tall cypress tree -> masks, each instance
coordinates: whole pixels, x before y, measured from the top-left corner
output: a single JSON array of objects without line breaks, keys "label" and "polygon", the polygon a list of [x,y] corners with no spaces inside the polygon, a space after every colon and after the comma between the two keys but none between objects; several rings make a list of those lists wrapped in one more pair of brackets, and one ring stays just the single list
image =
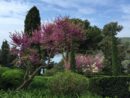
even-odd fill
[{"label": "tall cypress tree", "polygon": [[40,16],[40,15],[39,11],[36,6],[33,6],[28,12],[25,19],[24,24],[25,24],[24,27],[24,32],[30,36],[32,35],[32,32],[38,29],[39,29],[39,28],[41,24],[40,19],[41,21]]},{"label": "tall cypress tree", "polygon": [[[2,63],[2,59],[1,52],[1,48],[0,51],[0,64],[3,64]],[[1,66],[2,65],[0,65],[0,66]]]},{"label": "tall cypress tree", "polygon": [[75,72],[76,71],[76,67],[75,54],[75,50],[73,50],[75,49],[71,50],[70,54],[70,58],[71,70]]},{"label": "tall cypress tree", "polygon": [[117,44],[116,38],[113,34],[112,37],[112,73],[113,75],[117,75],[121,73],[121,67],[118,61],[119,61],[118,57],[118,53]]},{"label": "tall cypress tree", "polygon": [[3,43],[1,49],[1,64],[4,66],[9,66],[10,56],[10,49],[9,45],[7,41],[3,41]]},{"label": "tall cypress tree", "polygon": [[[112,75],[117,75],[121,73],[121,63],[119,62],[120,60],[119,54],[117,46],[119,44],[118,39],[117,37],[116,39],[117,32],[120,32],[121,31],[123,27],[117,24],[119,23],[115,22],[112,22],[104,26],[103,30],[104,36],[105,34],[104,44],[103,46],[105,47],[103,53],[104,51],[105,58],[107,62],[105,63],[109,65],[106,66],[107,67],[109,66],[109,70],[111,70]],[[109,40],[107,39],[105,38],[109,38]]]}]

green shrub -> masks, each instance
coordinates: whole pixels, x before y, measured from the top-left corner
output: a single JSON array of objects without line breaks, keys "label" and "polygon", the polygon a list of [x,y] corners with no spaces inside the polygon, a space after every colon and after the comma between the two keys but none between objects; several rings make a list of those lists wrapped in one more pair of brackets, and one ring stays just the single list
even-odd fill
[{"label": "green shrub", "polygon": [[9,70],[9,68],[7,67],[0,67],[0,78],[1,76],[5,71]]},{"label": "green shrub", "polygon": [[66,72],[60,72],[55,75],[54,75],[49,84],[49,87],[52,94],[57,95],[69,95],[73,96],[82,94],[87,92],[89,82],[87,78],[83,76],[69,71],[64,71]]},{"label": "green shrub", "polygon": [[38,89],[36,88],[41,89],[48,89],[48,85],[51,78],[52,77],[39,76],[35,76],[35,77],[30,85],[31,86],[28,88],[34,89]]},{"label": "green shrub", "polygon": [[[49,93],[45,91],[47,90],[32,89],[34,90],[27,90],[13,91],[14,90],[5,91],[1,90],[0,93],[0,98],[75,98],[70,96],[65,95],[67,96],[61,95],[63,96],[52,95]],[[85,93],[87,94],[77,97],[80,98],[102,98],[99,96],[97,96],[90,93]]]},{"label": "green shrub", "polygon": [[57,64],[52,68],[46,71],[46,73],[44,73],[44,76],[52,76],[56,74],[58,72],[63,72],[64,71],[64,67],[63,64],[64,66],[63,60]]},{"label": "green shrub", "polygon": [[124,98],[125,95],[125,98],[130,98],[130,93],[129,89],[130,77],[128,76],[103,76],[101,77],[95,77],[91,78],[89,84],[90,84],[89,86],[89,90],[93,93],[100,95],[104,97],[107,96],[111,97],[118,96],[118,98]]},{"label": "green shrub", "polygon": [[11,89],[17,87],[19,84],[20,86],[21,81],[22,83],[24,73],[23,72],[22,70],[14,69],[10,69],[8,70],[3,73],[2,73],[1,77],[2,81],[1,79],[1,85],[0,83],[1,87],[0,88],[5,89]]},{"label": "green shrub", "polygon": [[51,76],[55,75],[58,71],[54,68],[48,70],[42,75],[47,76]]},{"label": "green shrub", "polygon": [[0,90],[2,88],[3,84],[2,85],[3,81],[1,80],[3,80],[1,76],[2,76],[2,74],[6,71],[10,69],[7,67],[0,67]]}]

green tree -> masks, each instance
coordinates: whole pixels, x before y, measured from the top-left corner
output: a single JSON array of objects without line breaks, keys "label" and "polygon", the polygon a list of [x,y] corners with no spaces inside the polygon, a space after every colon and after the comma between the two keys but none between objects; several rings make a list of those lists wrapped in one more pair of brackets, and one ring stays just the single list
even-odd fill
[{"label": "green tree", "polygon": [[103,72],[106,74],[111,74],[112,73],[111,70],[112,61],[111,56],[112,55],[111,50],[112,49],[111,46],[112,46],[111,37],[106,35],[106,37],[104,33],[104,36],[104,37],[101,43],[100,42],[101,49],[103,53],[105,58],[104,61],[104,65]]},{"label": "green tree", "polygon": [[102,38],[102,33],[101,29],[96,26],[91,26],[87,29],[86,36],[86,45],[88,49],[93,51],[98,50],[100,50],[100,45],[99,44],[102,40],[103,36]]},{"label": "green tree", "polygon": [[99,44],[102,40],[103,36],[102,38],[102,33],[101,29],[96,26],[91,26],[89,21],[88,20],[84,20],[73,18],[75,19],[71,19],[71,21],[75,24],[77,24],[83,27],[85,31],[85,33],[84,40],[82,42],[78,42],[80,43],[79,50],[78,52],[83,53],[90,52],[94,52],[96,50],[100,50],[100,46],[99,45],[101,44]]},{"label": "green tree", "polygon": [[75,55],[75,51],[73,47],[70,53],[70,58],[71,70],[75,72],[76,70],[76,64]]},{"label": "green tree", "polygon": [[39,11],[36,6],[33,6],[28,12],[26,16],[26,18],[24,22],[25,23],[24,28],[24,32],[29,35],[31,36],[33,31],[39,29],[39,28],[41,24],[40,19],[41,21],[40,16],[40,15]]},{"label": "green tree", "polygon": [[90,22],[87,20],[82,20],[77,18],[73,18],[69,20],[71,21],[75,24],[77,24],[81,26],[85,29],[89,28],[90,26]]},{"label": "green tree", "polygon": [[3,41],[1,48],[1,64],[4,66],[9,66],[10,56],[10,48],[8,43],[5,39],[5,41]]},{"label": "green tree", "polygon": [[[112,73],[113,75],[117,75],[121,73],[121,62],[119,62],[120,60],[118,49],[119,42],[117,41],[119,41],[117,37],[116,38],[117,33],[121,31],[123,27],[116,22],[112,22],[110,23],[105,25],[103,29],[104,39],[102,43],[103,43],[103,47],[102,49],[104,53],[105,57],[105,60],[106,68],[109,68],[109,72]],[[111,69],[111,72],[110,71]]]},{"label": "green tree", "polygon": [[[2,63],[2,59],[1,52],[1,48],[0,51],[0,64],[3,64]],[[0,66],[1,66],[2,65],[0,65]]]}]

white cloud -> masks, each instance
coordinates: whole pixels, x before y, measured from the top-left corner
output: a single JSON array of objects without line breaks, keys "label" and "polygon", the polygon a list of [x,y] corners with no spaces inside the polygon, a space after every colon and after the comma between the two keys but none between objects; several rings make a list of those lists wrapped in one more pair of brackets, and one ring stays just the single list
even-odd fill
[{"label": "white cloud", "polygon": [[121,4],[120,9],[121,14],[119,22],[122,26],[123,25],[124,28],[123,29],[121,32],[121,33],[118,34],[119,37],[130,37],[130,4]]},{"label": "white cloud", "polygon": [[1,26],[0,27],[0,47],[3,41],[4,40],[8,40],[10,43],[10,36],[9,38],[10,34],[11,33],[12,33],[16,31],[22,31],[23,27],[22,29],[23,25],[18,24],[20,25],[12,24],[7,24],[9,25],[5,24],[1,24],[3,25],[0,24]]},{"label": "white cloud", "polygon": [[[80,15],[81,16],[85,15],[85,16],[93,14],[95,14],[97,10],[96,9],[95,7],[90,6],[89,2],[90,3],[91,3],[93,4],[91,0],[40,0],[44,3],[48,3],[46,5],[48,10],[49,10],[53,11],[52,10],[62,14],[63,13],[68,15],[71,16],[71,15],[76,16]],[[100,0],[96,0],[95,4],[98,4]],[[104,4],[104,2],[103,2],[99,4]],[[104,0],[107,1],[109,0]]]},{"label": "white cloud", "polygon": [[[108,6],[114,2],[114,0],[83,0],[81,1],[77,0],[77,2],[80,2],[86,4],[98,6]],[[76,0],[71,0],[74,2]]]},{"label": "white cloud", "polygon": [[[40,0],[49,4],[56,5],[58,5],[64,7],[76,7],[80,4],[85,4],[88,5],[86,4],[97,5],[95,6],[100,5],[105,5],[109,6],[107,5],[111,3],[115,0]],[[81,7],[82,7],[82,6],[81,5]]]},{"label": "white cloud", "polygon": [[130,14],[130,4],[124,4],[126,5],[121,5],[121,11],[125,14]]},{"label": "white cloud", "polygon": [[27,12],[27,10],[32,6],[27,2],[23,2],[26,0],[0,0],[0,47],[1,45],[3,40],[7,39],[8,41],[10,40],[9,36],[9,32],[15,32],[15,30],[18,31],[22,31],[23,29],[24,19]]},{"label": "white cloud", "polygon": [[[11,25],[19,25],[23,24],[24,21],[22,19],[13,17],[0,17],[0,25],[8,25],[6,26]],[[1,27],[0,26],[0,28],[1,28]]]},{"label": "white cloud", "polygon": [[86,8],[88,7],[84,8],[77,9],[79,10],[77,11],[81,14],[89,15],[92,14],[96,13],[96,10],[90,7]]},{"label": "white cloud", "polygon": [[19,2],[14,0],[12,0],[8,2],[4,0],[5,1],[0,1],[0,14],[1,12],[0,16],[11,16],[9,17],[14,16],[16,16],[22,13],[24,13],[28,10],[26,9],[29,9],[30,6],[26,3],[27,4]]},{"label": "white cloud", "polygon": [[123,29],[121,32],[121,33],[118,34],[118,36],[123,37],[130,37],[130,15],[123,15],[122,18],[122,20],[118,22],[122,25],[123,25],[124,28]]},{"label": "white cloud", "polygon": [[74,0],[40,0],[48,4],[62,7],[66,8],[71,7],[77,7],[77,4],[75,2],[71,2]]}]

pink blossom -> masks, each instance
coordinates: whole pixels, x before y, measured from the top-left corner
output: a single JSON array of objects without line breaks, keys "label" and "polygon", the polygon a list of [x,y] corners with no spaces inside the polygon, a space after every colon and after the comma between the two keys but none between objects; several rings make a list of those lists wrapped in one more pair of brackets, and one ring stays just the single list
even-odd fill
[{"label": "pink blossom", "polygon": [[93,67],[98,67],[96,68],[101,69],[103,66],[103,58],[105,58],[101,55],[86,55],[78,54],[76,57],[76,62],[77,68],[81,70],[84,69],[88,69],[92,70]]},{"label": "pink blossom", "polygon": [[39,64],[40,63],[39,58],[40,60],[39,56],[35,50],[31,50],[30,52],[29,59],[30,62],[35,65],[35,64]]},{"label": "pink blossom", "polygon": [[[59,52],[61,53],[65,53],[66,51],[70,51],[71,47],[72,49],[72,44],[76,39],[76,41],[83,40],[83,35],[84,31],[83,28],[78,25],[74,24],[66,17],[63,18],[59,17],[52,23],[44,24],[41,28],[36,31],[32,33],[32,36],[29,36],[24,33],[15,33],[11,35],[12,43],[15,48],[18,49],[17,54],[20,54],[21,58],[23,56],[29,56],[31,62],[38,62],[33,60],[35,60],[34,58],[41,60],[43,58],[37,58],[37,56],[35,52],[33,55],[33,51],[31,54],[30,49],[32,49],[32,45],[38,44],[41,48],[42,47],[50,52],[54,54],[55,53]],[[36,53],[39,55],[41,55],[37,53],[39,52]],[[48,54],[50,54],[49,52]]]},{"label": "pink blossom", "polygon": [[22,42],[22,35],[21,34],[16,32],[16,33],[11,34],[11,36],[10,36],[13,42],[12,41],[13,45],[20,46]]}]

